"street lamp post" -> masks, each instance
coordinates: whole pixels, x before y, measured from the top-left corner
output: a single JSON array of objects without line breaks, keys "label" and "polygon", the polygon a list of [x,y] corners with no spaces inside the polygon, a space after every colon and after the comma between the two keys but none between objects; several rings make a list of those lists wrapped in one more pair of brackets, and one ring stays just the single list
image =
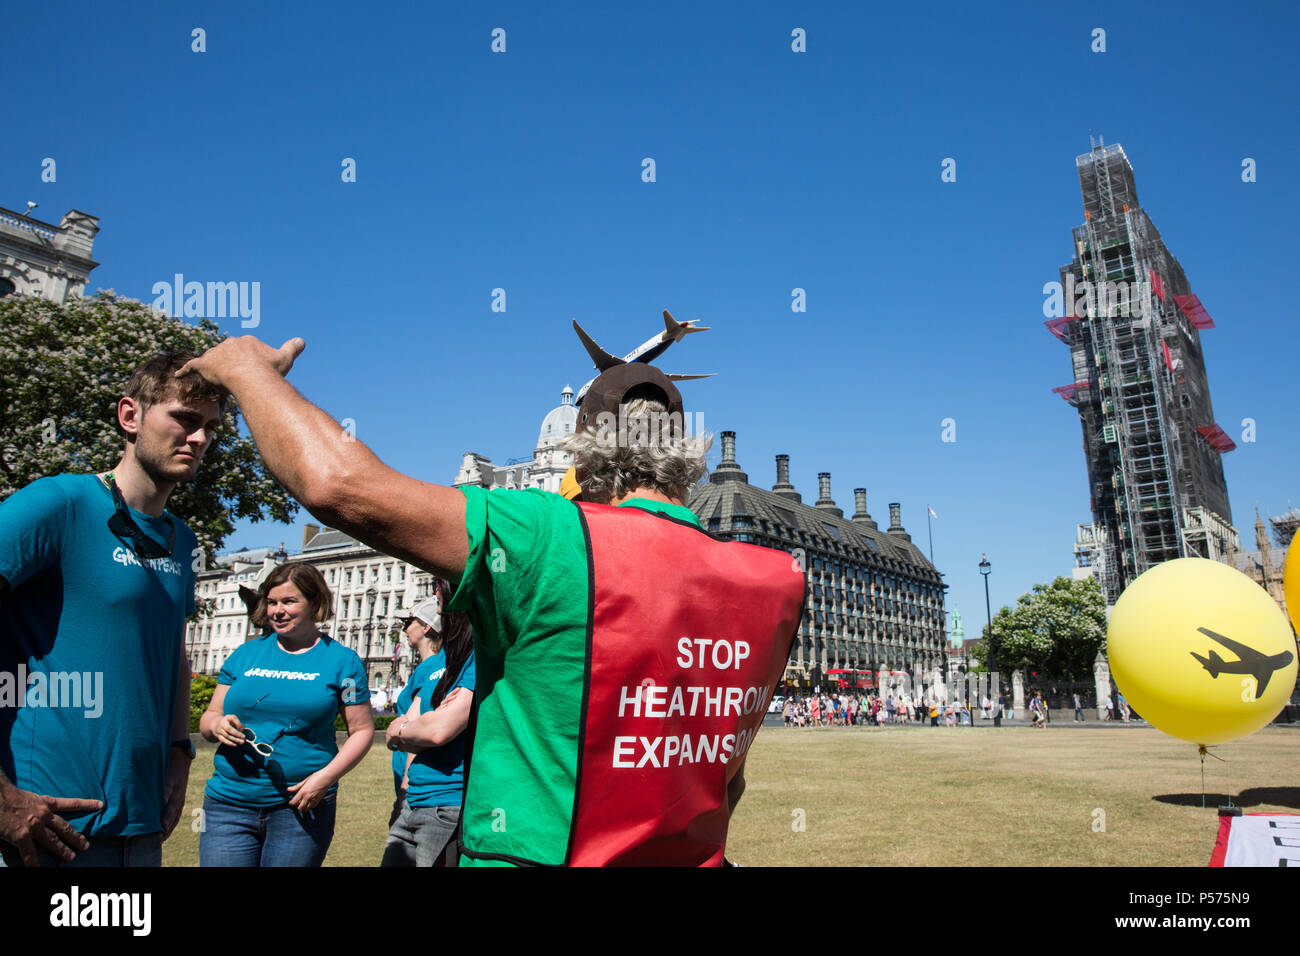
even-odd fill
[{"label": "street lamp post", "polygon": [[[991,564],[988,560],[986,554],[981,554],[981,561],[978,566],[984,581],[986,596],[987,636],[986,651],[986,667],[990,675],[996,673],[996,669],[991,627],[991,608],[989,593],[988,577],[991,571]],[[994,714],[1000,714],[994,701]],[[1000,726],[1000,717],[995,723]]]},{"label": "street lamp post", "polygon": [[988,623],[988,654],[986,659],[991,673],[993,669],[992,637],[991,628],[991,607],[989,597],[988,577],[991,571],[991,564],[988,560],[986,554],[982,554],[982,559],[979,565],[980,572],[984,579],[986,595],[986,612]]},{"label": "street lamp post", "polygon": [[367,660],[367,672],[369,672],[369,659],[372,655],[373,647],[375,612],[378,593],[374,587],[369,587],[365,593],[369,601],[370,610],[369,621],[366,629],[367,635],[367,652],[366,656]]}]

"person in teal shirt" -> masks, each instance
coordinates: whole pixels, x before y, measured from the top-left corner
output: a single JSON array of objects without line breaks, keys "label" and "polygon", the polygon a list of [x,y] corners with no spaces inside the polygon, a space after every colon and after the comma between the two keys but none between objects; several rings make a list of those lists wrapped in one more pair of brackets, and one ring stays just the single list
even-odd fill
[{"label": "person in teal shirt", "polygon": [[406,633],[414,652],[423,659],[398,699],[398,716],[388,728],[388,744],[393,753],[393,767],[397,797],[381,864],[388,867],[455,865],[458,857],[460,816],[464,793],[464,763],[471,736],[468,727],[473,698],[475,671],[472,630],[466,613],[442,611],[451,594],[448,582],[435,578],[435,593],[405,616]]},{"label": "person in teal shirt", "polygon": [[[221,745],[214,760],[214,772],[205,789],[199,866],[321,866],[333,836],[338,780],[360,762],[372,743],[374,726],[364,665],[356,653],[315,628],[328,614],[333,601],[320,570],[306,563],[288,563],[275,568],[261,585],[252,623],[259,627],[269,622],[275,633],[243,643],[224,663],[210,705],[200,721],[200,733]],[[336,744],[334,720],[342,714],[350,736],[341,751]]]},{"label": "person in teal shirt", "polygon": [[[396,699],[396,715],[398,719],[409,712],[412,702],[430,680],[436,685],[445,672],[446,656],[442,647],[441,635],[433,630],[434,622],[440,622],[439,607],[434,599],[417,605],[403,621],[405,634],[412,652],[418,662],[406,684],[402,687]],[[393,750],[390,758],[394,778],[395,800],[390,826],[396,819],[406,792],[406,773],[410,755],[403,751]]]},{"label": "person in teal shirt", "polygon": [[195,609],[193,557],[198,553],[195,534],[165,506],[177,484],[193,480],[222,418],[228,395],[193,375],[177,379],[176,372],[192,355],[165,352],[139,366],[126,384],[114,420],[125,441],[123,456],[111,472],[42,477],[14,493],[0,506],[0,677],[0,733],[0,866],[161,866],[162,843],[181,817],[194,748],[189,736],[189,668],[183,652],[185,619]]}]

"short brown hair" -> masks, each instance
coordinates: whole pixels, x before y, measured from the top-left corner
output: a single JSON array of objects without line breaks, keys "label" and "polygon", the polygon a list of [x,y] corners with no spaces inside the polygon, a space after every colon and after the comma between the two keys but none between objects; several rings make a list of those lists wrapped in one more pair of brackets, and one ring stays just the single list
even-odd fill
[{"label": "short brown hair", "polygon": [[289,562],[277,566],[259,586],[257,603],[251,615],[254,626],[265,630],[270,628],[267,609],[269,591],[286,583],[293,583],[308,601],[316,604],[314,619],[318,624],[331,617],[333,597],[322,573],[313,565],[303,562]]},{"label": "short brown hair", "polygon": [[179,378],[174,374],[197,355],[187,351],[170,351],[158,354],[134,370],[125,387],[123,395],[136,401],[141,407],[141,418],[150,406],[167,401],[174,397],[188,405],[214,403],[218,405],[219,416],[224,416],[231,398],[229,391],[212,384],[193,372]]}]

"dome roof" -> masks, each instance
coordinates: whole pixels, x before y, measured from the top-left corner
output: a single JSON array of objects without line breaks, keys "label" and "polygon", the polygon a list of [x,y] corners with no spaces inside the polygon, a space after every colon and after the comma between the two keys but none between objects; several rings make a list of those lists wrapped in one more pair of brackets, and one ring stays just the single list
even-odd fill
[{"label": "dome roof", "polygon": [[578,418],[577,408],[573,403],[574,392],[567,384],[561,394],[561,404],[550,411],[544,419],[541,425],[537,447],[553,445],[566,439],[573,434]]}]

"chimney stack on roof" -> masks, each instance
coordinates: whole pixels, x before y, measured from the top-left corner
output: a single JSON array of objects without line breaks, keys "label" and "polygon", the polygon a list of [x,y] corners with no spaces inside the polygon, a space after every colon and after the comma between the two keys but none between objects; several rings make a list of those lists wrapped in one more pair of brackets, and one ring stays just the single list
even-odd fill
[{"label": "chimney stack on roof", "polygon": [[815,503],[814,507],[832,512],[838,517],[843,517],[842,511],[836,506],[831,494],[830,473],[824,472],[818,474],[819,486],[819,498]]},{"label": "chimney stack on roof", "polygon": [[855,512],[851,519],[855,523],[863,524],[873,529],[877,529],[878,525],[871,517],[867,510],[866,497],[866,488],[858,488],[854,489],[855,503]]},{"label": "chimney stack on roof", "polygon": [[721,435],[722,443],[722,458],[719,464],[710,477],[710,483],[721,483],[729,481],[736,481],[748,483],[748,475],[741,470],[735,459],[735,443],[736,433],[732,431],[722,431]]},{"label": "chimney stack on roof", "polygon": [[777,482],[772,489],[773,493],[796,502],[801,502],[801,497],[789,480],[789,455],[779,453],[776,457],[777,475]]},{"label": "chimney stack on roof", "polygon": [[901,504],[896,502],[889,504],[890,518],[890,525],[886,533],[897,535],[904,538],[910,542],[910,536],[905,531],[901,523]]}]

